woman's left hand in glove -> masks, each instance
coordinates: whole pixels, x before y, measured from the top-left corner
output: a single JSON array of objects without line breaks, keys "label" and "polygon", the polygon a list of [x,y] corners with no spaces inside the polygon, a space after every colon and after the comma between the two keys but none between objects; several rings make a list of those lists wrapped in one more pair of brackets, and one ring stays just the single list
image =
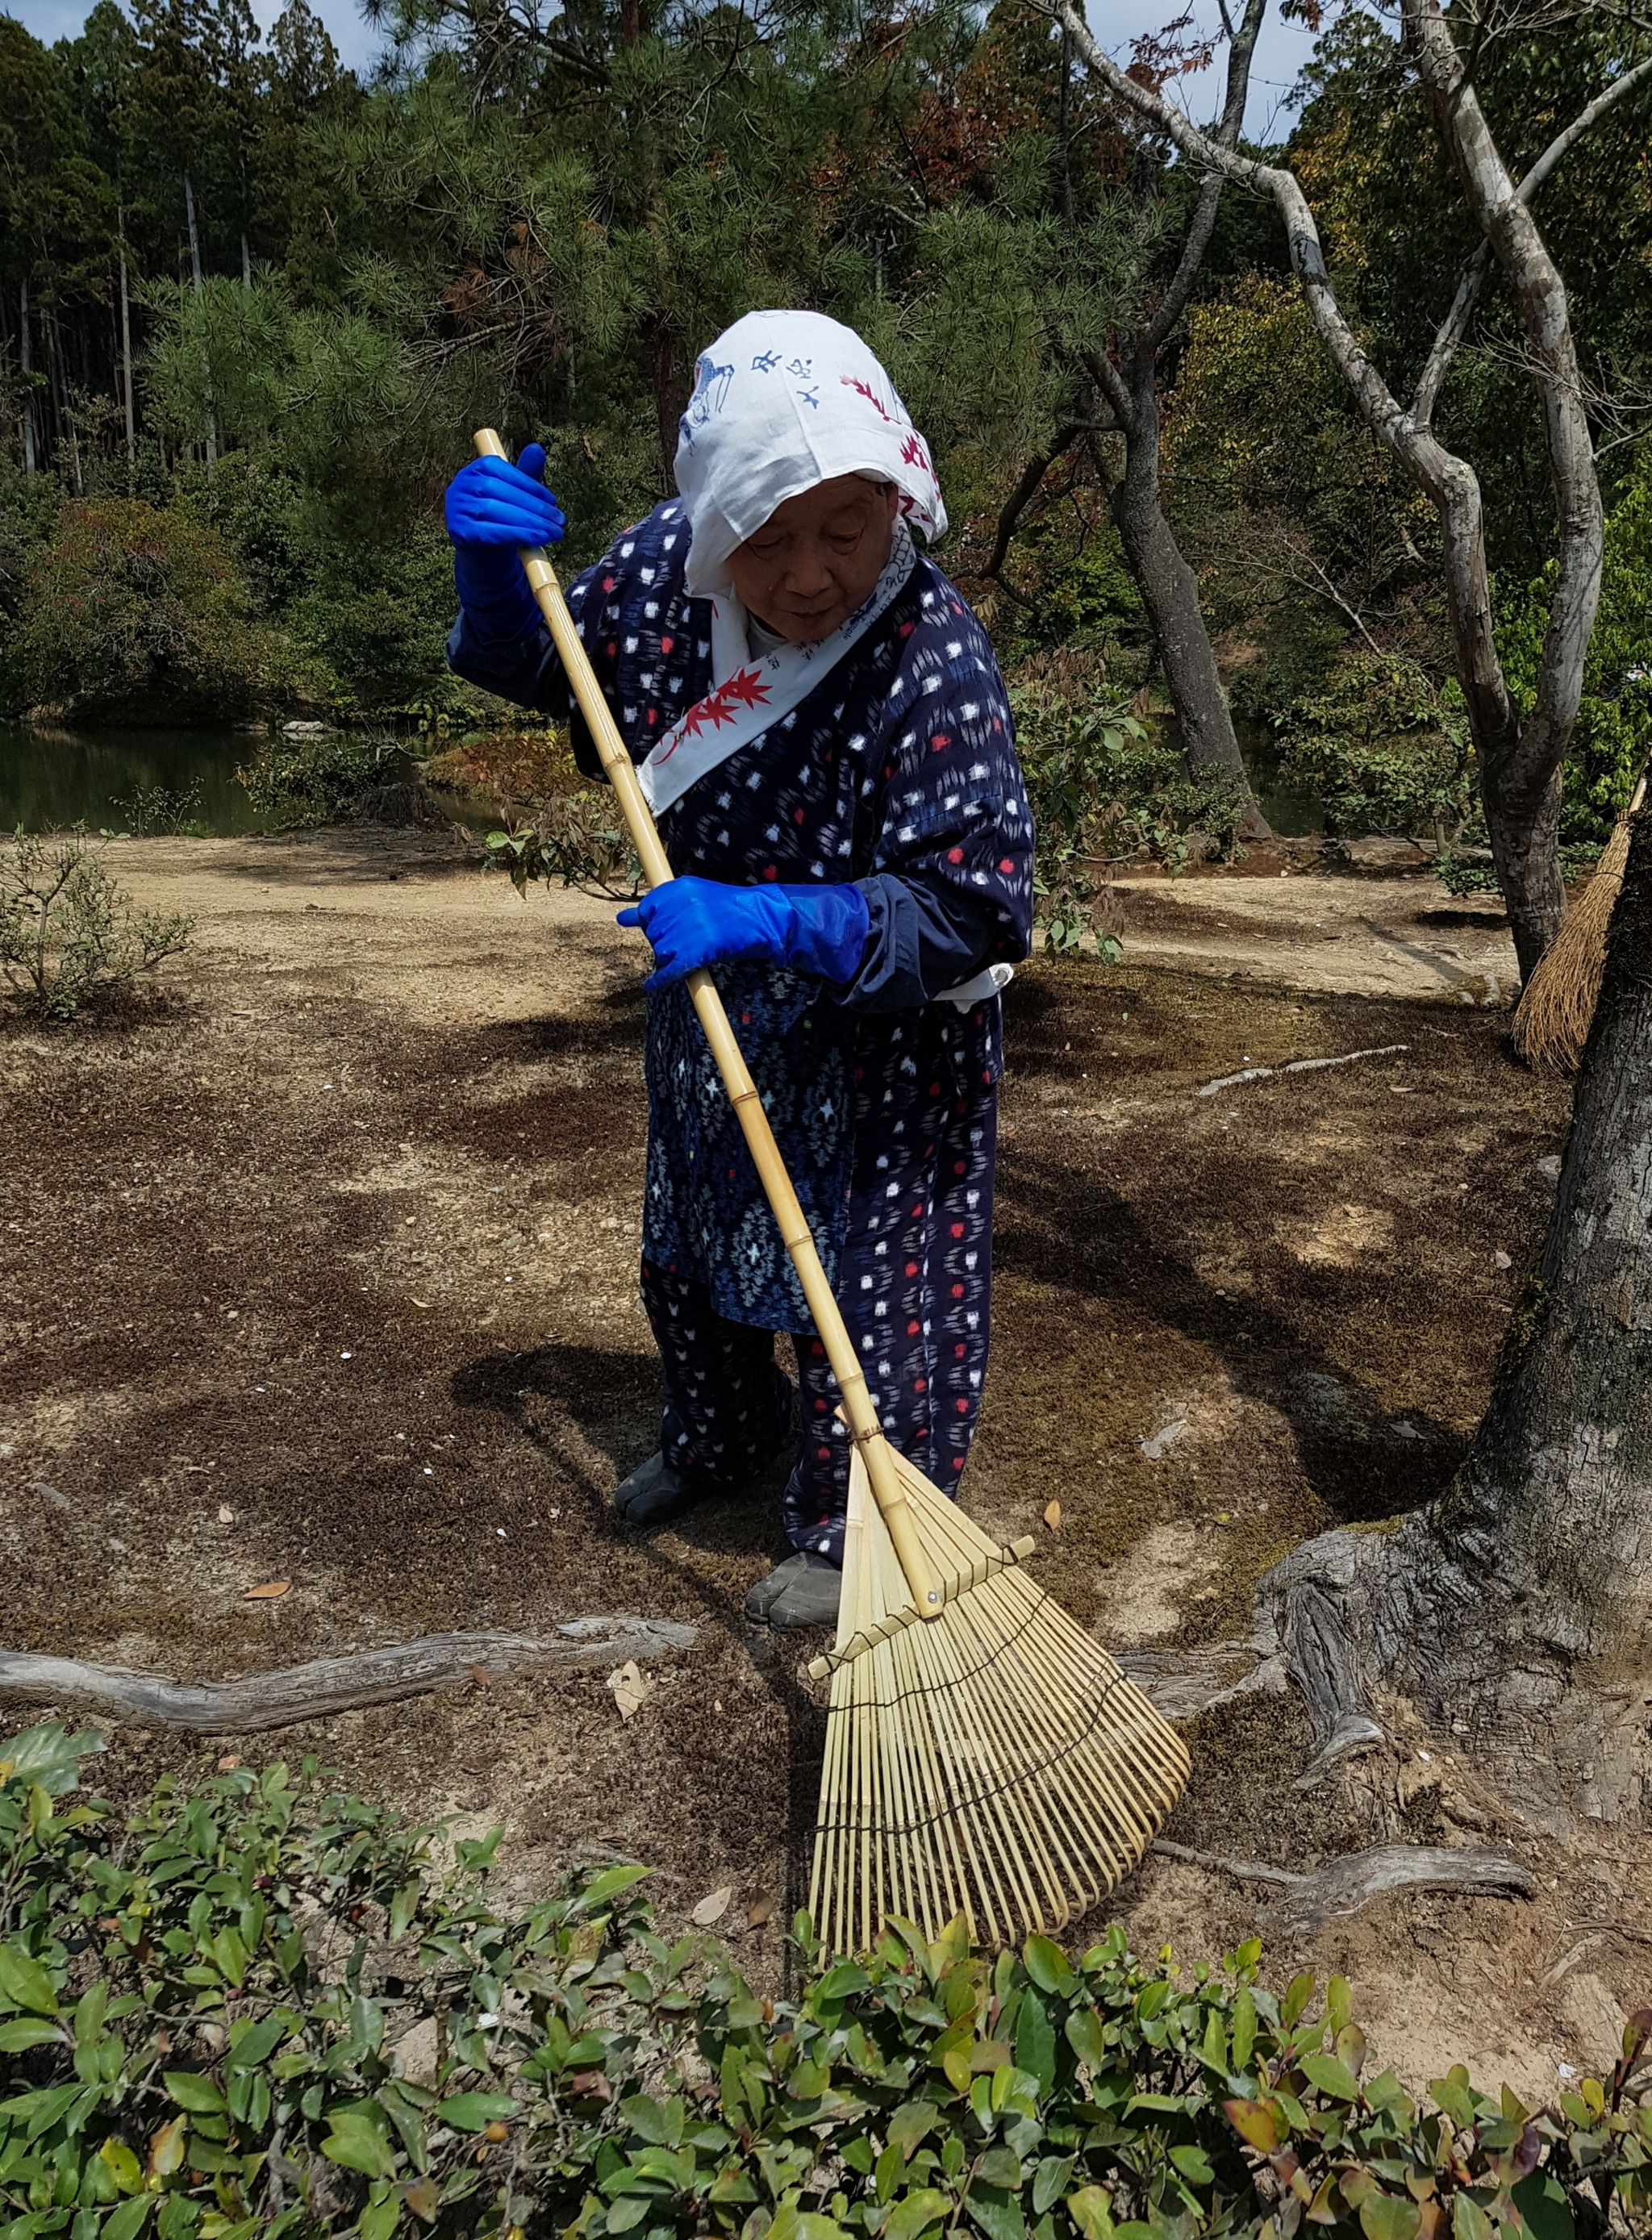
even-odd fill
[{"label": "woman's left hand in glove", "polygon": [[643,984],[651,990],[668,986],[699,967],[738,958],[762,957],[778,969],[804,971],[837,985],[851,981],[862,960],[869,926],[869,906],[854,884],[735,886],[689,876],[673,879],[617,915],[620,926],[641,926],[653,944],[656,968]]}]

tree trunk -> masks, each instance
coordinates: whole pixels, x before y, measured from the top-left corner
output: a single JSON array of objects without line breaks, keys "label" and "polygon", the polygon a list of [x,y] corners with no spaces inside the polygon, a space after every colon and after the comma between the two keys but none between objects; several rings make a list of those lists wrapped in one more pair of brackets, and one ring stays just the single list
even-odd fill
[{"label": "tree trunk", "polygon": [[[1600,589],[1602,543],[1601,502],[1564,283],[1529,212],[1533,197],[1576,139],[1652,70],[1652,61],[1622,71],[1577,115],[1515,184],[1495,144],[1437,0],[1401,0],[1404,30],[1436,129],[1450,151],[1482,237],[1434,343],[1408,409],[1388,386],[1336,301],[1315,217],[1293,172],[1239,155],[1230,132],[1202,133],[1155,91],[1129,77],[1096,44],[1071,0],[1056,0],[1056,10],[1088,70],[1214,182],[1226,178],[1271,197],[1285,226],[1292,263],[1322,342],[1375,436],[1394,451],[1439,512],[1455,665],[1478,760],[1493,856],[1507,903],[1523,977],[1528,977],[1558,930],[1564,910],[1557,849],[1560,773],[1582,696],[1585,658]],[[1557,514],[1556,570],[1535,705],[1522,722],[1509,694],[1495,641],[1481,494],[1475,470],[1434,435],[1431,417],[1441,384],[1463,338],[1485,268],[1494,257],[1507,276],[1519,307],[1527,355],[1541,400]],[[1123,422],[1116,370],[1092,361],[1092,371]]]},{"label": "tree trunk", "polygon": [[[1155,368],[1151,357],[1135,386],[1133,425],[1125,434],[1125,470],[1111,492],[1111,508],[1129,571],[1142,596],[1161,657],[1189,771],[1196,777],[1220,771],[1232,778],[1249,802],[1249,786],[1204,618],[1195,574],[1179,549],[1162,509],[1159,470],[1160,425]],[[1248,837],[1266,834],[1269,829],[1252,801],[1244,830]]]},{"label": "tree trunk", "polygon": [[28,283],[26,278],[20,284],[20,366],[23,377],[22,417],[24,471],[26,477],[32,477],[37,470],[36,441],[33,391],[30,378],[32,370]]},{"label": "tree trunk", "polygon": [[1652,1763],[1652,822],[1637,816],[1545,1250],[1511,1327],[1493,1396],[1469,1452],[1444,1497],[1389,1536],[1337,1531],[1305,1544],[1268,1576],[1260,1597],[1331,1754],[1381,1737],[1369,1715],[1375,1690],[1398,1689],[1499,1774],[1528,1813],[1562,1832],[1574,1815],[1612,1822],[1632,1817],[1644,1800]]},{"label": "tree trunk", "polygon": [[129,470],[129,496],[135,492],[136,462],[135,405],[133,385],[128,265],[124,237],[123,205],[120,214],[120,304],[121,346],[123,377],[125,436]]},{"label": "tree trunk", "polygon": [[[198,301],[203,293],[203,283],[195,200],[190,178],[187,172],[183,175],[192,271],[193,291]],[[216,458],[216,430],[209,377],[207,391],[207,415],[205,453],[209,471],[215,468]]]}]

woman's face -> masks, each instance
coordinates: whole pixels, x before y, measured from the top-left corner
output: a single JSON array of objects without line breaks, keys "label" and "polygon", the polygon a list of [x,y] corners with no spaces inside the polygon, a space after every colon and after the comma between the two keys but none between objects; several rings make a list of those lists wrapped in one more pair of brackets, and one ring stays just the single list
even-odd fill
[{"label": "woman's face", "polygon": [[889,558],[898,494],[893,483],[879,485],[849,474],[829,479],[786,501],[730,557],[727,566],[736,593],[747,611],[790,643],[817,643],[836,630],[869,597]]}]

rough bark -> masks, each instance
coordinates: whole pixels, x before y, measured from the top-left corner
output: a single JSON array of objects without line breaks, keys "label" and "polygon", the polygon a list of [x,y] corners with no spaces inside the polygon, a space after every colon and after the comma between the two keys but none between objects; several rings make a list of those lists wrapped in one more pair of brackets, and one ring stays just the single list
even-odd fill
[{"label": "rough bark", "polygon": [[1562,1832],[1575,1816],[1617,1822],[1638,1811],[1652,1770],[1652,817],[1637,815],[1543,1258],[1513,1323],[1492,1397],[1469,1452],[1445,1496],[1390,1533],[1340,1530],[1304,1544],[1265,1579],[1259,1600],[1277,1649],[1306,1693],[1326,1757],[1382,1734],[1374,1715],[1380,1690],[1401,1691],[1495,1770],[1528,1817]]},{"label": "rough bark", "polygon": [[1495,647],[1482,496],[1473,466],[1448,450],[1432,432],[1433,402],[1471,316],[1480,277],[1466,272],[1409,409],[1396,398],[1348,324],[1331,285],[1316,221],[1293,172],[1239,156],[1229,140],[1202,132],[1149,89],[1133,81],[1097,46],[1070,0],[1054,0],[1055,10],[1087,69],[1203,172],[1270,197],[1285,225],[1290,256],[1322,342],[1374,433],[1395,453],[1437,510],[1456,670],[1480,765],[1489,830],[1522,975],[1528,977],[1557,930],[1564,905],[1558,863],[1559,773],[1582,696],[1584,657],[1600,586],[1601,505],[1563,284],[1529,210],[1534,194],[1582,132],[1641,78],[1641,70],[1625,72],[1571,123],[1516,187],[1499,154],[1436,0],[1402,0],[1403,23],[1436,123],[1452,153],[1488,248],[1510,280],[1541,400],[1557,509],[1557,577],[1535,708],[1523,723],[1508,687]]}]

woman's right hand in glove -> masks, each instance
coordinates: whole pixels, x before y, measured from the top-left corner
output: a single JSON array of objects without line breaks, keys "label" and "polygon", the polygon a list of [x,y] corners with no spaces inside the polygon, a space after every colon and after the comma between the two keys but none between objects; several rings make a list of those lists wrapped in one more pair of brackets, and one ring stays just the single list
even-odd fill
[{"label": "woman's right hand in glove", "polygon": [[455,549],[455,579],[460,603],[475,636],[483,642],[518,639],[537,630],[539,612],[518,558],[519,549],[561,542],[566,524],[563,511],[542,481],[545,456],[543,445],[525,445],[516,464],[489,456],[469,460],[449,484],[444,501],[445,522]]}]

